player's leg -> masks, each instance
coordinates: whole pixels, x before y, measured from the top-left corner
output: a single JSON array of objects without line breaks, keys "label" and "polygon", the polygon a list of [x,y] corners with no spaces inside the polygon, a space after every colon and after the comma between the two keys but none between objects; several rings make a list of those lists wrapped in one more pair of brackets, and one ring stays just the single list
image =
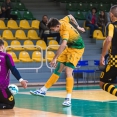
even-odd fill
[{"label": "player's leg", "polygon": [[31,94],[45,96],[46,92],[59,78],[60,74],[64,68],[66,66],[62,63],[66,62],[66,57],[67,49],[65,49],[61,54],[59,57],[58,61],[59,61],[55,69],[53,74],[51,75],[49,79],[45,84],[40,90],[32,91],[30,91]]},{"label": "player's leg", "polygon": [[54,72],[46,83],[45,86],[48,90],[55,82],[56,84],[57,79],[58,80],[61,73],[65,67],[63,63],[58,62],[56,69],[55,68]]},{"label": "player's leg", "polygon": [[[66,88],[67,94],[64,102],[63,103],[64,106],[70,106],[71,104],[71,96],[74,84],[74,80],[72,75],[73,69],[73,68],[66,66],[65,72],[66,74]],[[69,64],[71,64],[70,62]]]},{"label": "player's leg", "polygon": [[14,97],[11,93],[8,88],[4,90],[0,90],[0,109],[13,109],[13,108],[15,104]]},{"label": "player's leg", "polygon": [[84,52],[84,49],[71,49],[71,47],[68,51],[68,53],[67,57],[68,57],[66,65],[66,72],[65,70],[66,74],[66,87],[67,95],[64,102],[63,103],[64,106],[70,106],[71,104],[71,96],[74,84],[74,80],[72,74],[73,70],[76,66],[78,63],[78,62],[82,56]]},{"label": "player's leg", "polygon": [[64,68],[65,67],[63,63],[58,62],[58,63],[54,71],[54,72],[50,77],[43,87],[41,89],[34,91],[30,91],[30,93],[36,95],[45,96],[47,90],[55,83],[56,83],[56,82],[59,78],[60,75]]},{"label": "player's leg", "polygon": [[115,78],[116,80],[117,72],[116,73],[117,69],[116,67],[112,67],[108,65],[107,66],[101,74],[100,77],[100,86],[103,90],[108,92],[113,95],[117,96],[117,88],[114,88],[116,87],[112,84],[111,83]]}]

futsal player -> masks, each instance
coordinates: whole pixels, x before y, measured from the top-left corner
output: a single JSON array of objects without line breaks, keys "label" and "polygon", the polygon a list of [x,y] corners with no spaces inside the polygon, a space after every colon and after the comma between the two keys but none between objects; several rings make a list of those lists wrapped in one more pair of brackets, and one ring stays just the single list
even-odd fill
[{"label": "futsal player", "polygon": [[[113,84],[112,86],[112,82],[116,79],[117,75],[117,5],[115,5],[111,7],[110,12],[110,18],[112,22],[113,23],[110,23],[107,27],[106,31],[107,35],[104,45],[101,56],[100,62],[100,66],[103,66],[105,62],[105,61],[104,57],[106,53],[108,51],[109,45],[110,47],[109,52],[109,56],[108,63],[104,70],[103,71],[100,76],[100,87],[104,90],[108,92],[113,95],[117,96],[117,90]],[[111,43],[111,47],[110,45]]]},{"label": "futsal player", "polygon": [[[34,91],[30,91],[30,93],[34,95],[45,96],[48,89],[59,79],[60,75],[64,68],[65,68],[66,78],[66,88],[67,94],[64,102],[63,103],[64,106],[71,106],[71,95],[74,83],[74,80],[72,74],[73,70],[76,66],[78,63],[78,62],[82,56],[84,52],[84,43],[81,36],[80,35],[77,30],[77,29],[83,32],[85,32],[84,28],[79,27],[78,23],[72,15],[69,15],[63,18],[64,19],[59,20],[55,18],[51,18],[48,23],[48,25],[47,25],[50,30],[57,32],[59,32],[62,39],[63,39],[61,44],[56,54],[50,64],[52,68],[53,67],[56,67],[54,72],[49,79],[41,89]],[[75,24],[76,28],[73,27],[70,23],[71,22]],[[58,64],[56,64],[57,62],[58,60]]]},{"label": "futsal player", "polygon": [[15,103],[14,97],[11,93],[8,88],[10,77],[9,78],[10,72],[11,71],[12,73],[21,84],[24,87],[22,88],[27,88],[27,81],[22,79],[21,75],[20,74],[16,68],[15,66],[12,58],[11,55],[7,54],[8,53],[3,52],[4,48],[4,42],[1,38],[0,41],[0,109],[12,109],[14,107]]}]

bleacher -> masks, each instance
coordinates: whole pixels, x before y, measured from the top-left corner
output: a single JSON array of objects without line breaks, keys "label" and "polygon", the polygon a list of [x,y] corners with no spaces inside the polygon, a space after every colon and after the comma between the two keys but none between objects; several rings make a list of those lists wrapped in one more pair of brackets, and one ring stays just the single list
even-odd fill
[{"label": "bleacher", "polygon": [[[50,47],[46,52],[47,47],[44,41],[38,36],[39,24],[40,22],[38,18],[33,16],[33,15],[29,9],[23,4],[23,1],[17,0],[13,0],[12,2],[15,7],[13,8],[11,13],[16,15],[18,16],[18,20],[14,21],[15,20],[3,20],[5,21],[0,20],[0,32],[1,36],[0,38],[4,39],[6,50],[7,52],[11,54],[13,58],[23,77],[27,77],[24,79],[26,79],[30,82],[44,82],[47,80],[51,73],[53,69],[50,69],[49,64],[48,64],[52,59],[53,55],[54,56],[55,52],[58,48],[58,46],[50,46],[53,45],[58,45],[58,44],[52,37],[48,38],[48,42]],[[85,15],[91,8],[95,6],[95,7],[99,8],[97,15],[101,9],[101,7],[105,8],[105,12],[109,12],[110,2],[98,1],[92,1],[86,2],[88,1],[72,0],[59,0],[61,10],[65,10],[63,9],[65,8],[68,13],[74,15],[77,20],[78,18],[78,23],[86,29],[86,33],[80,35],[82,36],[85,43],[85,52],[83,56],[83,60],[87,60],[89,61],[89,65],[95,67],[94,64],[94,60],[99,60],[100,56],[100,50],[102,42],[105,38],[103,36],[101,31],[95,31],[93,36],[94,38],[90,40],[86,37],[88,37],[89,29],[88,27],[85,27]],[[60,83],[65,81],[65,76],[64,71],[61,76],[61,79],[59,79]],[[11,82],[17,82],[12,76],[11,78]],[[51,1],[45,0],[49,2]],[[63,8],[64,7],[62,5],[66,6]]]},{"label": "bleacher", "polygon": [[[47,46],[46,45],[44,41],[39,37],[39,28],[40,20],[42,19],[35,18],[31,11],[25,6],[24,1],[16,0],[12,0],[13,7],[11,13],[11,14],[16,15],[18,16],[17,20],[10,20],[6,19],[4,20],[0,20],[0,38],[4,39],[6,51],[7,52],[12,56],[17,68],[19,69],[21,74],[23,75],[21,76],[26,78],[30,83],[39,81],[44,82],[47,80],[47,76],[50,76],[51,72],[51,71],[46,65],[46,56],[49,63],[52,59],[55,53],[54,53],[57,49],[59,47],[53,47],[49,48],[47,52],[46,51]],[[59,44],[51,37],[49,37],[48,40],[49,45],[54,45]],[[17,82],[12,75],[11,73],[11,82]],[[0,3],[1,5],[4,0],[1,0]],[[38,79],[38,78],[40,75],[42,79]]]}]

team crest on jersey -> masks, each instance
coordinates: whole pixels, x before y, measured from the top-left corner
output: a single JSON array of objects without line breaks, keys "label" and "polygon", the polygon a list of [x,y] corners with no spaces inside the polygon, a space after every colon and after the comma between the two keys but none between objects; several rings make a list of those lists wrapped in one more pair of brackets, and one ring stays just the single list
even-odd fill
[{"label": "team crest on jersey", "polygon": [[14,97],[12,95],[9,97],[9,101],[13,101]]}]

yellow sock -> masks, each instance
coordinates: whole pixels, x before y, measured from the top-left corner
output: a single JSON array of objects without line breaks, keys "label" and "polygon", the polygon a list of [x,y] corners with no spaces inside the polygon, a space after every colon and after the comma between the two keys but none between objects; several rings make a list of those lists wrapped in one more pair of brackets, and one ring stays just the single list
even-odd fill
[{"label": "yellow sock", "polygon": [[73,77],[67,77],[66,80],[66,89],[68,94],[71,94],[73,89],[74,83],[74,81]]},{"label": "yellow sock", "polygon": [[59,79],[59,75],[58,75],[54,73],[53,73],[49,79],[46,83],[45,86],[46,88],[50,88],[54,83],[57,83],[55,82]]}]

